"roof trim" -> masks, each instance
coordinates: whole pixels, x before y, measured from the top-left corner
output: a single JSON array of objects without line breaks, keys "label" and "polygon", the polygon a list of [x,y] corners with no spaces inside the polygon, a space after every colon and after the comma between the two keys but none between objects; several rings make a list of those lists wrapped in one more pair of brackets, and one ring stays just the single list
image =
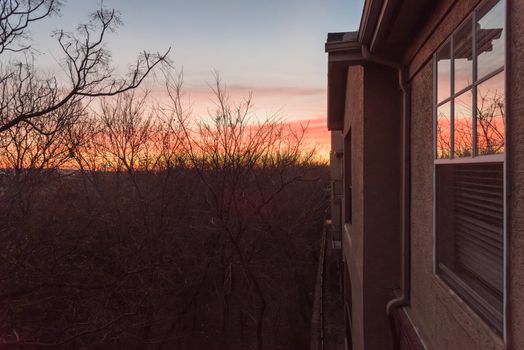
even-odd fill
[{"label": "roof trim", "polygon": [[[369,53],[375,53],[382,57],[384,62],[395,63],[400,57],[393,58],[388,50],[392,48],[387,45],[398,47],[398,42],[388,43],[391,32],[398,23],[398,17],[401,12],[406,16],[405,20],[410,22],[417,20],[416,16],[407,16],[405,9],[416,4],[425,3],[430,4],[433,0],[365,0],[359,30],[355,32],[337,33],[330,33],[325,44],[325,50],[328,54],[328,130],[339,130],[343,128],[343,121],[347,84],[347,70],[350,65],[362,64],[369,59]],[[405,31],[408,27],[404,25],[400,27]],[[402,42],[401,45],[407,45],[407,42]]]},{"label": "roof trim", "polygon": [[394,18],[397,14],[397,12],[400,6],[400,0],[384,0],[380,13],[377,19],[376,26],[372,37],[369,43],[369,47],[371,52],[376,50],[385,43],[386,37]]},{"label": "roof trim", "polygon": [[325,45],[325,50],[328,54],[328,63],[332,62],[347,63],[355,61],[361,61],[362,55],[362,47],[358,40],[358,32],[348,32],[346,33],[332,33],[328,34],[328,40]]},{"label": "roof trim", "polygon": [[325,46],[325,50],[328,54],[328,118],[327,122],[329,130],[343,130],[343,123],[344,119],[347,82],[347,73],[349,65],[363,62],[362,47],[358,40],[358,32],[346,32],[344,33],[329,33]]},{"label": "roof trim", "polygon": [[362,44],[369,44],[372,40],[375,35],[375,31],[381,14],[384,3],[384,0],[366,0],[364,6],[363,10],[359,29],[358,34],[358,41]]},{"label": "roof trim", "polygon": [[354,31],[352,32],[332,33],[328,33],[328,38],[325,44],[325,52],[329,53],[342,52],[351,52],[360,51],[360,44],[357,39],[358,39],[358,32]]}]

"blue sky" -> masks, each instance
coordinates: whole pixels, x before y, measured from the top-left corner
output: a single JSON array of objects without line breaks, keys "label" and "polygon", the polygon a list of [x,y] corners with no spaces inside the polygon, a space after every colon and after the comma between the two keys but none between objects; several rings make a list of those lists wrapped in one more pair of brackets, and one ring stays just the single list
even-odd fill
[{"label": "blue sky", "polygon": [[[127,67],[141,50],[163,51],[172,46],[172,59],[177,67],[183,67],[187,90],[197,95],[212,79],[212,70],[217,70],[232,91],[244,92],[253,91],[255,104],[258,113],[271,114],[277,111],[292,120],[311,120],[325,116],[325,96],[327,65],[323,46],[328,32],[356,30],[360,19],[363,0],[104,0],[103,6],[119,10],[124,24],[117,32],[109,37],[108,45],[113,54],[114,66]],[[49,36],[54,29],[72,30],[80,23],[86,22],[89,13],[100,6],[100,0],[65,0],[60,15],[38,23],[32,30],[33,44],[41,53],[38,59],[40,65],[50,71],[57,70],[57,62],[61,59],[55,41]]]}]

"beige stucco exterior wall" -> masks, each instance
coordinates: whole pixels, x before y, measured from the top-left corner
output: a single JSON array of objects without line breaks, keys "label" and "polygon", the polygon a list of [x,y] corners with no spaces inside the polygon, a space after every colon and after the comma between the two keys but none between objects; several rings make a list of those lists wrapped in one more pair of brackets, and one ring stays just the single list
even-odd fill
[{"label": "beige stucco exterior wall", "polygon": [[400,199],[401,169],[400,147],[401,141],[400,129],[401,123],[401,94],[398,82],[397,70],[382,66],[369,64],[365,66],[364,127],[364,185],[365,197],[364,210],[365,214],[364,275],[364,292],[367,309],[365,322],[366,332],[366,349],[388,349],[392,347],[393,341],[390,323],[386,314],[386,305],[394,296],[393,291],[399,289],[400,261],[400,231],[401,203]]},{"label": "beige stucco exterior wall", "polygon": [[433,72],[431,61],[415,77],[412,82],[412,131],[411,135],[412,149],[412,183],[411,212],[412,216],[411,229],[411,286],[411,305],[408,309],[408,313],[429,349],[445,349],[454,350],[503,349],[504,345],[501,339],[438,277],[433,272],[433,124],[432,101]]},{"label": "beige stucco exterior wall", "polygon": [[508,62],[508,81],[509,91],[507,105],[508,127],[508,149],[507,153],[508,181],[509,213],[508,222],[510,255],[509,272],[509,316],[508,339],[512,349],[524,349],[524,1],[518,0],[508,0],[508,25],[509,29]]},{"label": "beige stucco exterior wall", "polygon": [[[352,146],[352,195],[353,219],[351,224],[344,224],[343,237],[344,259],[350,275],[352,290],[352,338],[354,349],[364,349],[364,328],[363,263],[364,243],[363,239],[364,225],[364,167],[363,162],[364,148],[364,126],[363,122],[364,106],[364,68],[359,66],[349,67],[348,73],[347,92],[344,125],[344,134],[346,138],[351,128]],[[349,161],[349,151],[344,149],[344,162]],[[343,213],[346,213],[345,206],[345,200],[344,205]],[[344,183],[345,189],[348,183]],[[347,182],[347,177],[343,180]]]},{"label": "beige stucco exterior wall", "polygon": [[353,221],[345,226],[344,251],[351,278],[353,294],[353,305],[352,329],[354,349],[385,350],[393,348],[393,339],[388,319],[386,315],[386,304],[393,296],[393,290],[398,289],[399,278],[400,224],[400,94],[396,71],[377,65],[349,67],[346,113],[344,134],[351,132],[351,155],[345,150],[344,159],[352,164]]},{"label": "beige stucco exterior wall", "polygon": [[[434,14],[407,50],[403,61],[407,68],[411,87],[411,267],[410,271],[411,285],[410,306],[406,307],[406,312],[428,349],[442,350],[524,349],[524,0],[507,0],[508,14],[507,119],[507,204],[508,254],[506,336],[499,336],[434,273],[433,232],[433,189],[434,173],[433,150],[433,53],[471,13],[482,0],[441,0],[436,4]],[[400,168],[400,158],[388,159],[395,151],[400,157],[400,144],[387,137],[390,127],[400,126],[400,119],[396,119],[396,124],[383,124],[391,121],[388,117],[394,101],[384,102],[385,92],[393,93],[399,89],[395,82],[389,81],[387,68],[378,69],[372,66],[354,66],[349,68],[344,125],[344,136],[351,128],[353,212],[353,222],[343,228],[343,249],[352,284],[352,333],[354,349],[388,349],[391,345],[388,325],[384,323],[385,303],[390,296],[384,293],[386,285],[390,291],[397,289],[400,235],[391,232],[399,227],[392,217],[384,218],[385,199],[381,202],[380,195],[389,191],[381,175],[381,164],[393,170],[393,164],[381,162],[396,161]],[[345,151],[344,158],[349,159]]]},{"label": "beige stucco exterior wall", "polygon": [[[432,107],[433,73],[431,56],[439,45],[450,36],[453,31],[480,1],[464,0],[457,2],[450,14],[439,24],[434,33],[412,58],[410,66],[412,91],[411,140],[412,147],[411,222],[411,257],[412,261],[411,276],[411,306],[406,310],[420,333],[428,349],[472,350],[483,349],[524,349],[524,146],[524,84],[522,78],[524,74],[524,1],[508,0],[508,14],[509,44],[508,57],[510,64],[508,68],[509,85],[507,107],[508,128],[507,143],[508,228],[509,236],[508,312],[507,339],[499,336],[482,320],[438,277],[433,274],[433,115]],[[453,1],[441,1],[436,10],[452,6]]]},{"label": "beige stucco exterior wall", "polygon": [[343,175],[343,135],[341,131],[337,130],[331,132],[330,172],[331,200],[331,228],[332,240],[337,242],[341,240],[342,220],[343,183],[342,185]]}]

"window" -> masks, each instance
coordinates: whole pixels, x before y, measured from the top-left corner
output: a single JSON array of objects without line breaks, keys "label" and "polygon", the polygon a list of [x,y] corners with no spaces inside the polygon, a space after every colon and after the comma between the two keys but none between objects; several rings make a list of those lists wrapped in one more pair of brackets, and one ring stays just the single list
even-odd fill
[{"label": "window", "polygon": [[505,131],[505,0],[489,0],[483,2],[436,53],[434,66],[436,83],[434,112],[435,116],[435,233],[436,273],[474,310],[499,333],[503,334],[504,318],[504,285],[505,195],[504,191]]},{"label": "window", "polygon": [[345,139],[344,152],[345,156],[344,161],[344,170],[345,174],[344,179],[344,183],[345,191],[344,195],[345,199],[345,223],[352,223],[352,170],[351,172],[352,166],[351,137],[351,131],[350,129]]}]

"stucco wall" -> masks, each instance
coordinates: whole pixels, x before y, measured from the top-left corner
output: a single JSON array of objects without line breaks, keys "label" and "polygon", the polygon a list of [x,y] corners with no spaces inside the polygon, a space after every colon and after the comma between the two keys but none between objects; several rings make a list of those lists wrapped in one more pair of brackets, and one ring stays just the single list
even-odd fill
[{"label": "stucco wall", "polygon": [[389,320],[386,315],[386,305],[393,297],[393,291],[399,288],[400,256],[400,194],[401,150],[400,146],[401,104],[401,95],[398,83],[398,75],[395,69],[368,63],[365,67],[364,118],[364,191],[365,196],[364,211],[365,217],[364,236],[364,290],[366,313],[365,325],[366,335],[366,349],[392,349],[393,341]]},{"label": "stucco wall", "polygon": [[509,270],[510,268],[509,301],[509,340],[513,349],[524,349],[524,1],[518,0],[512,0],[508,2],[509,24],[509,68],[508,72],[510,88],[508,98],[508,148],[508,188],[510,215],[508,219],[510,238],[509,244],[511,248]]},{"label": "stucco wall", "polygon": [[[508,0],[508,40],[509,44],[507,73],[509,80],[507,107],[507,178],[508,204],[507,217],[509,240],[507,338],[499,336],[434,273],[433,234],[433,183],[434,179],[433,146],[433,68],[432,55],[482,0],[439,0],[434,13],[406,53],[403,61],[407,65],[412,92],[411,107],[411,249],[411,304],[406,311],[428,349],[442,350],[524,349],[524,82],[524,0]],[[381,161],[389,161],[385,157],[399,150],[390,140],[377,137],[369,130],[375,130],[377,136],[388,132],[382,123],[390,112],[380,92],[389,89],[390,93],[398,90],[387,79],[368,67],[349,67],[344,133],[352,129],[352,145],[353,223],[345,226],[344,251],[353,287],[353,333],[354,349],[385,349],[389,347],[382,317],[383,302],[386,298],[380,289],[389,283],[392,291],[395,287],[393,281],[373,286],[385,276],[397,278],[395,266],[387,263],[395,260],[393,254],[378,258],[378,249],[388,254],[394,250],[399,251],[398,242],[384,240],[380,233],[388,230],[384,221],[395,221],[376,208],[381,204],[379,193],[385,193],[386,187],[380,187]],[[375,145],[382,143],[382,150]],[[376,333],[373,339],[370,330]]]},{"label": "stucco wall", "polygon": [[[348,74],[346,105],[344,123],[344,135],[347,136],[351,128],[352,168],[353,219],[351,224],[346,224],[344,228],[344,256],[349,270],[352,288],[352,337],[354,350],[364,349],[364,323],[363,274],[363,261],[364,243],[363,239],[364,225],[364,167],[363,163],[364,157],[364,121],[364,68],[359,66],[349,67]],[[344,158],[347,162],[349,155],[344,151]]]},{"label": "stucco wall", "polygon": [[351,279],[353,293],[352,297],[353,303],[352,332],[354,349],[383,350],[391,349],[393,345],[392,335],[386,312],[386,304],[393,296],[393,290],[398,289],[399,273],[399,259],[400,177],[400,94],[397,79],[397,75],[394,70],[375,65],[367,65],[349,68],[345,126],[345,135],[351,132],[351,156],[346,149],[344,155],[345,161],[352,160],[353,221],[345,226],[344,251]]},{"label": "stucco wall", "polygon": [[[448,16],[438,24],[432,35],[427,39],[414,56],[410,66],[412,91],[411,140],[412,150],[411,219],[411,267],[411,305],[408,309],[408,313],[429,349],[506,349],[504,339],[498,335],[484,322],[438,277],[433,274],[433,115],[432,107],[433,77],[431,56],[435,50],[469,14],[480,1],[466,0],[453,2],[446,0],[439,4],[440,11],[455,4]],[[520,79],[512,79],[512,101],[508,112],[509,118],[508,124],[512,128],[508,140],[508,147],[510,159],[509,185],[513,184],[511,191],[510,219],[511,245],[510,305],[509,340],[513,339],[511,349],[524,349],[524,321],[523,317],[524,299],[524,241],[522,234],[524,227],[524,133],[524,121],[522,117],[524,110],[524,93]],[[509,1],[511,9],[510,27],[514,34],[512,41],[513,72],[509,76],[516,76],[516,70],[521,71],[520,76],[524,76],[524,30],[522,24],[524,20],[524,1]]]},{"label": "stucco wall", "polygon": [[411,159],[412,183],[411,212],[412,216],[411,229],[411,257],[412,261],[411,276],[411,305],[408,312],[415,326],[419,329],[424,341],[429,349],[467,350],[488,349],[503,349],[504,345],[501,339],[438,277],[433,274],[433,125],[432,102],[432,64],[428,63],[415,77],[412,82],[412,131],[411,135],[412,149]]}]

